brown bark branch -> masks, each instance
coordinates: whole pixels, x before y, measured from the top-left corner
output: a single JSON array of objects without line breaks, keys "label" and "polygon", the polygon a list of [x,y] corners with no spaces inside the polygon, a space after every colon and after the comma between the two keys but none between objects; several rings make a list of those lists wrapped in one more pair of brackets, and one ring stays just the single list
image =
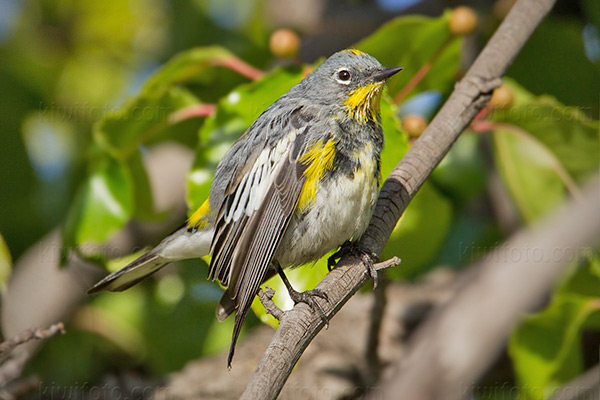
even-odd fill
[{"label": "brown bark branch", "polygon": [[[554,4],[554,0],[519,0],[480,54],[462,81],[458,83],[453,93],[423,134],[392,172],[382,187],[373,219],[361,241],[360,245],[376,254],[380,254],[400,216],[418,190],[464,129],[489,100],[492,90],[500,85],[501,77],[535,29]],[[283,315],[279,327],[261,360],[241,399],[275,399],[281,390],[294,366],[308,345],[324,325],[319,316],[304,304],[299,304]],[[368,279],[362,261],[349,256],[343,258],[338,264],[316,287],[328,293],[329,303],[323,305],[325,311],[331,318]]]}]

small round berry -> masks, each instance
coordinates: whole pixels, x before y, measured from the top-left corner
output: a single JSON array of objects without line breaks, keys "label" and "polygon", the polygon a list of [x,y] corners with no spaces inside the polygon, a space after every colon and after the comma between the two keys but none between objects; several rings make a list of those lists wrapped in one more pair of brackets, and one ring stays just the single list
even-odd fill
[{"label": "small round berry", "polygon": [[411,115],[402,119],[402,127],[407,134],[408,134],[410,138],[416,138],[420,136],[424,131],[428,125],[426,120],[422,116],[416,115]]},{"label": "small round berry", "polygon": [[296,33],[288,29],[279,29],[272,33],[269,42],[269,46],[272,53],[276,56],[282,58],[294,58],[298,53],[300,45],[300,39]]},{"label": "small round berry", "polygon": [[470,7],[463,6],[459,6],[453,10],[449,23],[449,29],[451,34],[457,36],[463,35],[467,35],[473,32],[477,25],[478,21],[477,15],[475,13]]},{"label": "small round berry", "polygon": [[495,89],[490,100],[489,105],[490,108],[496,110],[501,110],[510,108],[513,104],[514,100],[514,94],[512,89],[503,84],[503,85]]}]

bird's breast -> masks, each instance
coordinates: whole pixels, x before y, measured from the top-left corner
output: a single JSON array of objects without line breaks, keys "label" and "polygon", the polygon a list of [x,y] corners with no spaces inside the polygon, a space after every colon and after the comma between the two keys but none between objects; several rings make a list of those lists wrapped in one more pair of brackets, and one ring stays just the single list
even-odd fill
[{"label": "bird's breast", "polygon": [[335,249],[348,240],[359,238],[364,232],[370,220],[378,194],[378,156],[370,145],[366,145],[360,150],[353,153],[352,171],[335,170],[321,182],[318,188],[312,205],[301,214],[294,214],[275,257],[283,267],[300,265],[308,263],[320,258],[330,251]]}]

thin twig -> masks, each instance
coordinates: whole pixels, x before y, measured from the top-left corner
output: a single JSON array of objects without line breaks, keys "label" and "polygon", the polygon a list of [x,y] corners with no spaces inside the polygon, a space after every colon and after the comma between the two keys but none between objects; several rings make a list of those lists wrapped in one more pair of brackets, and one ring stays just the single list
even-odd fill
[{"label": "thin twig", "polygon": [[373,267],[376,271],[380,271],[389,268],[397,266],[401,264],[401,260],[399,257],[395,256],[385,261],[380,262],[374,265]]},{"label": "thin twig", "polygon": [[0,359],[4,358],[9,355],[12,350],[19,345],[35,339],[45,339],[55,335],[58,333],[63,334],[65,333],[64,324],[61,321],[46,328],[33,328],[22,332],[11,339],[5,341],[0,344]]},{"label": "thin twig", "polygon": [[168,122],[171,124],[176,124],[185,120],[192,118],[197,118],[206,117],[212,115],[216,112],[216,105],[212,104],[193,104],[195,105],[188,106],[178,110],[169,115]]},{"label": "thin twig", "polygon": [[[48,338],[60,333],[65,334],[64,324],[60,322],[45,328],[33,328],[22,332],[10,339],[0,343],[0,387],[4,387],[9,383],[14,381],[20,377],[26,364],[30,357],[30,352],[26,351],[14,351],[18,346],[35,339],[39,340]],[[1,392],[0,396],[4,396]]]},{"label": "thin twig", "polygon": [[438,59],[442,53],[446,50],[448,46],[457,37],[451,36],[444,41],[428,61],[424,64],[421,67],[409,81],[398,93],[394,99],[394,104],[400,104],[407,98],[411,91],[415,89],[418,85],[428,74],[432,68],[434,64]]},{"label": "thin twig", "polygon": [[259,80],[264,76],[264,72],[256,68],[242,60],[236,57],[231,57],[215,59],[214,64],[215,65],[221,66],[232,70],[252,80]]},{"label": "thin twig", "polygon": [[267,285],[265,285],[265,290],[259,290],[258,295],[260,301],[265,309],[266,313],[271,315],[279,321],[283,317],[284,313],[273,301],[272,299],[275,293],[273,289]]}]

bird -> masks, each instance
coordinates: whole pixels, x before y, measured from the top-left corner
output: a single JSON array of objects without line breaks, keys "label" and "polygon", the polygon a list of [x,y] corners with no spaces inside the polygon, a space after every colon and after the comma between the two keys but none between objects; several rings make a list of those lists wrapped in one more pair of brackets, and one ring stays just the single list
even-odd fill
[{"label": "bird", "polygon": [[384,143],[380,111],[380,101],[385,81],[403,68],[399,67],[383,67],[378,60],[361,50],[347,49],[333,54],[265,110],[229,149],[216,167],[208,198],[188,219],[183,225],[142,256],[98,282],[88,292],[121,291],[131,287],[171,262],[211,255],[208,279],[217,280],[226,288],[216,309],[216,317],[221,322],[235,311],[235,321],[227,363],[230,368],[242,325],[262,283],[279,273],[294,303],[304,302],[324,313],[315,298],[327,299],[327,294],[317,289],[302,292],[294,291],[283,270],[312,263],[332,251],[357,241],[365,231],[373,212],[378,195],[381,176],[380,158]]}]

